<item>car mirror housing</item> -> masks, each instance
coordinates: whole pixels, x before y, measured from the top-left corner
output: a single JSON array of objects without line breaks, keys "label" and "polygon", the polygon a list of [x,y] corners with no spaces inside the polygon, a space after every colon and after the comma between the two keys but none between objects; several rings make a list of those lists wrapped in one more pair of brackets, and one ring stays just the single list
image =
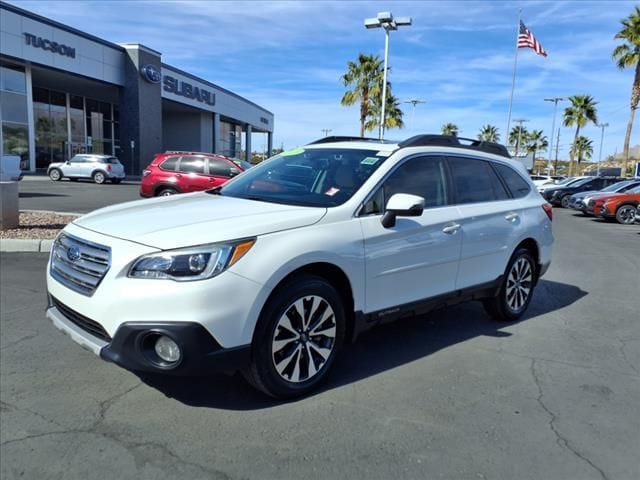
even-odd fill
[{"label": "car mirror housing", "polygon": [[396,225],[396,217],[401,216],[408,217],[421,216],[423,212],[425,202],[424,198],[416,195],[397,193],[392,196],[387,203],[384,214],[381,221],[383,228],[390,228]]}]

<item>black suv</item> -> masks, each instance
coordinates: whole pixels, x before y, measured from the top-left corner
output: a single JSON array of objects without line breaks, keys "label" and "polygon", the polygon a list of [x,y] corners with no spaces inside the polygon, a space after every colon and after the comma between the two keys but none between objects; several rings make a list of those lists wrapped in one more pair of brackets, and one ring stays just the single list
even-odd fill
[{"label": "black suv", "polygon": [[543,194],[545,199],[555,206],[561,206],[564,208],[568,208],[571,195],[581,192],[588,191],[598,191],[624,179],[616,177],[588,177],[566,186],[559,186],[555,188],[546,189]]}]

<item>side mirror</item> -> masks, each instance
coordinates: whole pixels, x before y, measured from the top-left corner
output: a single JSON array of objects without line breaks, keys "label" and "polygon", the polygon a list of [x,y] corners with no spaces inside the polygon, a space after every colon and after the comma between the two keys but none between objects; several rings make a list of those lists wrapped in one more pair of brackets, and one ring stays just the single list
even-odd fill
[{"label": "side mirror", "polygon": [[71,164],[70,163],[70,160],[66,160],[65,163],[67,165]]},{"label": "side mirror", "polygon": [[230,170],[230,176],[231,178],[237,176],[240,172],[241,171],[233,167],[231,167]]},{"label": "side mirror", "polygon": [[397,193],[392,196],[387,203],[384,214],[381,221],[383,228],[390,228],[396,225],[396,216],[410,217],[421,216],[423,212],[425,201],[423,197],[409,194]]}]

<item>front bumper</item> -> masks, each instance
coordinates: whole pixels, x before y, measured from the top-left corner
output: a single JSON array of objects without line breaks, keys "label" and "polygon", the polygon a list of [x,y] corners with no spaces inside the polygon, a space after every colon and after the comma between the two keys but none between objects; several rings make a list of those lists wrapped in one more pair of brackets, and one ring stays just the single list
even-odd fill
[{"label": "front bumper", "polygon": [[[130,371],[156,372],[173,375],[204,375],[215,372],[235,371],[249,365],[251,351],[250,344],[232,348],[223,348],[202,325],[190,322],[129,322],[121,324],[113,338],[96,336],[85,322],[90,320],[65,307],[56,304],[50,297],[46,315],[60,331],[68,335],[75,341],[103,359],[114,363]],[[182,353],[181,359],[173,364],[167,364],[157,357],[153,349],[154,339],[161,335],[169,336],[178,344]]]}]

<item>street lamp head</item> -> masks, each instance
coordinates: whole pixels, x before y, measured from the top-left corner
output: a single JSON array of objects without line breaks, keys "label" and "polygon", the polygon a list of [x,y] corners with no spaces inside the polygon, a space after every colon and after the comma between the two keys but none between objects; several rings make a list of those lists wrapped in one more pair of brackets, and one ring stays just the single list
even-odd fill
[{"label": "street lamp head", "polygon": [[554,97],[552,98],[544,98],[544,101],[553,102],[563,101],[566,99],[562,97]]},{"label": "street lamp head", "polygon": [[365,28],[370,29],[379,28],[382,26],[378,19],[376,18],[369,18],[364,20],[364,22]]},{"label": "street lamp head", "polygon": [[397,26],[408,26],[412,25],[412,18],[410,17],[406,16],[404,17],[399,17],[395,18],[395,22]]},{"label": "street lamp head", "polygon": [[384,23],[392,22],[393,20],[393,16],[391,12],[381,12],[377,14],[377,19],[381,24]]}]

